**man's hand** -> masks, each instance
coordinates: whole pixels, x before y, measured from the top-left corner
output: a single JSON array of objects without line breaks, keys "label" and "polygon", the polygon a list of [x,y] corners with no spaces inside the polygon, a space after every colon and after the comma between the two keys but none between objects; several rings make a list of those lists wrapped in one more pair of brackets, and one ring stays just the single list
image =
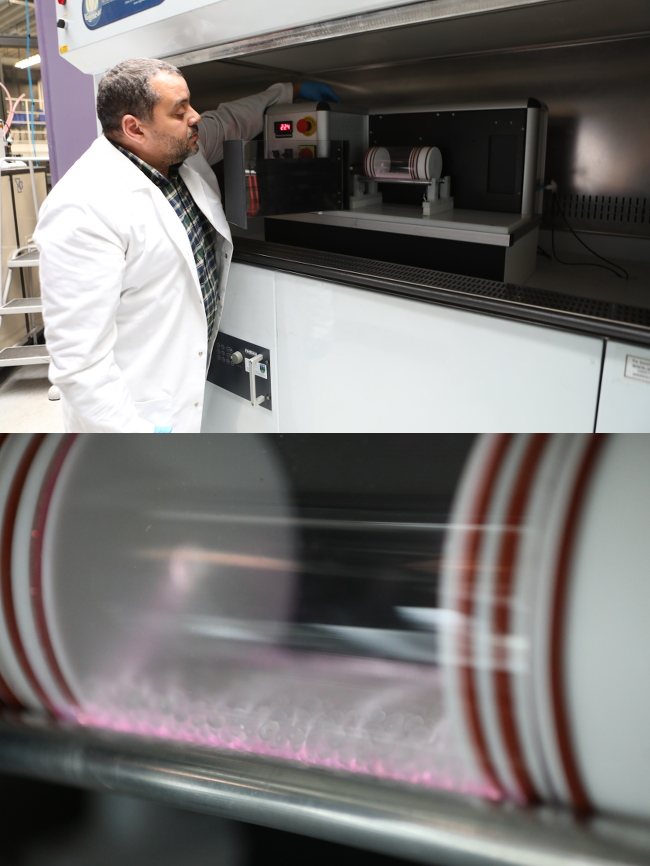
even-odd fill
[{"label": "man's hand", "polygon": [[319,102],[321,101],[340,102],[340,99],[333,89],[326,83],[315,81],[304,81],[293,84],[294,90],[294,98],[302,99],[308,101],[314,101]]}]

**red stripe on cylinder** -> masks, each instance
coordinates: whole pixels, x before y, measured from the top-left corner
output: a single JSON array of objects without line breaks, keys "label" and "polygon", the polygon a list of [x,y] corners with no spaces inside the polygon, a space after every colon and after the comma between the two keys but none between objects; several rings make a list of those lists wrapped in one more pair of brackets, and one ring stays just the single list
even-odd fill
[{"label": "red stripe on cylinder", "polygon": [[565,651],[567,601],[575,539],[585,498],[597,458],[600,454],[604,437],[593,434],[584,454],[575,480],[559,549],[552,600],[550,659],[550,689],[556,740],[572,804],[579,813],[591,812],[592,807],[580,774],[576,761],[566,703],[566,686],[564,666]]},{"label": "red stripe on cylinder", "polygon": [[470,516],[461,573],[458,610],[461,615],[462,628],[460,634],[460,681],[462,698],[471,739],[483,773],[495,789],[502,791],[490,754],[480,715],[473,667],[471,663],[473,647],[474,594],[476,585],[476,569],[483,539],[483,525],[486,519],[493,487],[496,481],[512,438],[512,434],[499,434],[487,462],[479,488],[475,496]]},{"label": "red stripe on cylinder", "polygon": [[542,456],[548,440],[548,434],[536,434],[530,440],[522,460],[506,514],[506,530],[503,535],[498,555],[492,623],[494,636],[494,683],[497,714],[512,772],[522,795],[526,801],[531,803],[537,800],[539,795],[527,767],[515,718],[511,676],[507,666],[507,655],[505,646],[511,632],[511,609],[514,580],[514,567],[519,547],[524,516]]},{"label": "red stripe on cylinder", "polygon": [[[11,687],[4,677],[0,674],[0,703],[1,703],[13,709],[16,708],[22,708],[22,703],[16,695]],[[9,434],[3,433],[0,436],[0,449],[7,439]]]},{"label": "red stripe on cylinder", "polygon": [[45,528],[52,497],[62,468],[76,438],[76,434],[68,434],[55,453],[43,483],[33,521],[30,548],[30,593],[35,624],[51,674],[61,693],[71,705],[77,706],[78,702],[71,689],[60,667],[48,627],[45,609],[42,580],[42,552]]},{"label": "red stripe on cylinder", "polygon": [[41,685],[28,657],[19,630],[15,608],[12,581],[12,542],[18,508],[24,484],[33,461],[47,434],[36,434],[32,438],[21,458],[13,479],[7,499],[3,525],[0,555],[0,568],[2,596],[8,634],[16,659],[33,690],[43,705],[52,712],[56,712],[48,696]]}]

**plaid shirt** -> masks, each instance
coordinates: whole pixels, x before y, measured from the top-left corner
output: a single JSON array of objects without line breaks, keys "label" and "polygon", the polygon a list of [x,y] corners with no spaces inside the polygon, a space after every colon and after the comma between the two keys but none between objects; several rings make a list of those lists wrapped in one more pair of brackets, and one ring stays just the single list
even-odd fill
[{"label": "plaid shirt", "polygon": [[214,327],[218,298],[218,285],[219,273],[217,251],[218,237],[212,225],[196,204],[179,173],[179,165],[171,166],[167,178],[134,154],[112,141],[116,148],[135,164],[163,193],[182,223],[187,233],[192,249],[204,302],[207,324],[209,341]]}]

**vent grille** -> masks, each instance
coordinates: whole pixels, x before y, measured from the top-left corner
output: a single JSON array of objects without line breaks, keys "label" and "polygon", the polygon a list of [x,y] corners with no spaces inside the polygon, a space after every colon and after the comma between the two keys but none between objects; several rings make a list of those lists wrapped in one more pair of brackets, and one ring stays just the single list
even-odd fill
[{"label": "vent grille", "polygon": [[[551,290],[527,287],[442,272],[366,260],[358,260],[358,270],[382,278],[495,300],[499,300],[539,310],[567,313],[600,321],[623,322],[650,330],[650,309],[634,307],[621,304],[574,296]],[[341,257],[316,254],[323,259],[319,263],[326,267],[341,267]],[[351,256],[349,261],[356,261]]]},{"label": "vent grille", "polygon": [[650,206],[648,198],[617,196],[597,196],[572,194],[560,198],[560,204],[568,218],[572,217],[576,219],[604,222],[644,224],[650,225]]},{"label": "vent grille", "polygon": [[[650,236],[650,199],[642,196],[626,196],[590,195],[573,193],[558,196],[558,205],[573,228],[596,229],[606,230],[611,233],[625,233],[646,237]],[[550,226],[552,219],[552,200],[550,195],[546,202],[545,223]],[[560,227],[561,219],[555,216],[556,229]]]},{"label": "vent grille", "polygon": [[527,287],[479,278],[327,252],[296,248],[283,245],[238,239],[236,259],[245,262],[247,253],[257,265],[257,256],[264,264],[274,259],[291,269],[290,263],[299,265],[298,272],[305,272],[317,277],[321,274],[316,269],[323,269],[331,279],[338,273],[345,274],[347,279],[357,276],[362,284],[365,276],[383,282],[384,286],[419,287],[445,291],[454,294],[510,304],[512,313],[517,309],[552,315],[563,314],[604,326],[606,323],[632,327],[646,338],[650,335],[650,309],[594,299],[579,297],[547,289]]}]

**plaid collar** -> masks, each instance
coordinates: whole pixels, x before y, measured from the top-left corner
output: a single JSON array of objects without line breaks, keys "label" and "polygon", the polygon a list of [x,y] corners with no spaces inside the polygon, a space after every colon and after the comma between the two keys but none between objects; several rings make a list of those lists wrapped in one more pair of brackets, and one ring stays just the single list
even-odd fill
[{"label": "plaid collar", "polygon": [[148,179],[152,181],[157,187],[164,188],[166,184],[172,183],[178,175],[181,163],[170,166],[169,173],[169,178],[165,177],[163,174],[136,155],[116,142],[109,139],[112,145],[142,171]]}]

